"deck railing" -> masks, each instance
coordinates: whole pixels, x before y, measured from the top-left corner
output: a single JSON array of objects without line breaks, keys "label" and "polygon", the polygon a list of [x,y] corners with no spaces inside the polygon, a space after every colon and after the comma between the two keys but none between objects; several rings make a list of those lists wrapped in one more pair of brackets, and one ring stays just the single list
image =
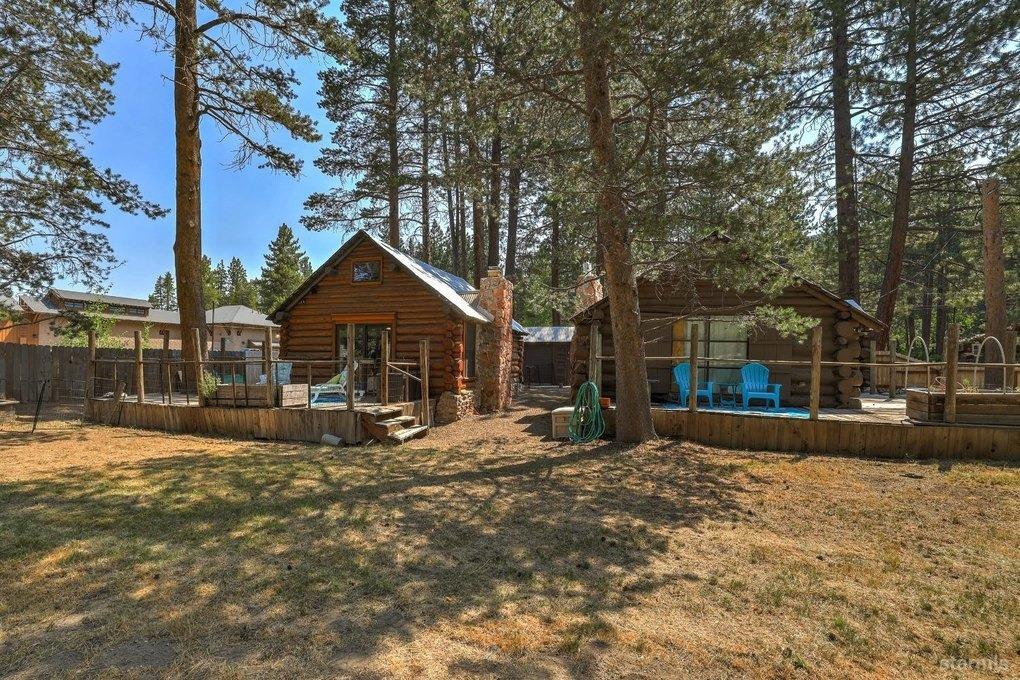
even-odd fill
[{"label": "deck railing", "polygon": [[[1009,392],[1017,387],[1016,330],[1007,333],[1004,362],[967,362],[965,369],[959,365],[958,356],[960,324],[951,324],[946,340],[946,361],[937,362],[925,361],[846,361],[822,360],[822,326],[812,328],[811,339],[812,360],[799,360],[740,359],[732,358],[699,357],[698,326],[691,326],[688,355],[646,357],[646,362],[690,363],[690,385],[696,385],[700,382],[698,375],[702,363],[742,365],[753,362],[768,366],[810,368],[810,392],[809,405],[810,419],[817,421],[821,399],[821,372],[823,368],[835,368],[868,369],[873,372],[881,368],[889,372],[889,399],[893,398],[897,389],[899,369],[903,369],[903,385],[907,384],[907,371],[939,368],[945,376],[945,421],[951,423],[956,421],[956,394],[958,390],[958,377],[961,371],[981,368],[985,370],[1003,370],[1002,392]],[[593,324],[589,348],[588,375],[602,391],[603,362],[614,362],[616,357],[602,355],[601,335],[597,326]],[[694,413],[698,410],[696,389],[690,389],[688,409]]]},{"label": "deck railing", "polygon": [[[316,376],[337,376],[346,372],[344,403],[347,410],[354,410],[358,403],[388,405],[393,401],[421,401],[422,424],[431,423],[428,395],[429,343],[427,339],[420,340],[417,361],[391,358],[390,330],[383,332],[379,359],[354,357],[353,328],[348,326],[346,356],[340,359],[274,358],[266,351],[262,357],[186,359],[168,357],[144,358],[141,335],[136,330],[134,339],[135,355],[134,359],[96,358],[96,336],[90,332],[84,397],[92,398],[108,392],[118,401],[132,394],[139,403],[145,403],[147,389],[159,387],[160,403],[192,405],[274,406],[285,376],[301,375],[306,382],[295,384],[290,378],[283,384],[305,387],[304,404],[311,408],[316,392]],[[146,384],[144,367],[157,365],[158,385]],[[110,366],[109,377],[99,375],[99,366]],[[255,383],[249,379],[252,366],[260,377]],[[272,347],[268,331],[265,347]]]}]

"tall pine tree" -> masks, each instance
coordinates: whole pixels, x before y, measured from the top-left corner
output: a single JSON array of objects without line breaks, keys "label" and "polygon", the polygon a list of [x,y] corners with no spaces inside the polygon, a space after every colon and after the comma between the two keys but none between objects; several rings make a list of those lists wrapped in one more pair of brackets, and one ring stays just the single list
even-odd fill
[{"label": "tall pine tree", "polygon": [[225,297],[225,304],[240,305],[258,309],[258,292],[254,283],[247,278],[247,273],[238,257],[233,257],[227,268],[227,293]]},{"label": "tall pine tree", "polygon": [[148,300],[155,308],[169,310],[177,310],[176,289],[172,273],[168,271],[164,274],[160,275],[156,280],[153,293],[149,295]]},{"label": "tall pine tree", "polygon": [[312,272],[310,260],[302,250],[291,228],[285,223],[280,226],[277,236],[269,245],[259,281],[259,293],[262,309],[269,313],[303,282]]}]

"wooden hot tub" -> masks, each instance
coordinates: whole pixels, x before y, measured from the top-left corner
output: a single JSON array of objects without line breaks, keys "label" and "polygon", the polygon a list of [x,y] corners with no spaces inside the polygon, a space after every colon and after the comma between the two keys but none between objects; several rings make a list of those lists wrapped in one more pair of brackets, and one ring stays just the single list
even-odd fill
[{"label": "wooden hot tub", "polygon": [[[981,392],[956,392],[956,422],[986,425],[1007,425],[1020,426],[1020,392],[1007,392],[979,391]],[[906,415],[913,420],[923,422],[944,422],[945,392],[932,392],[927,389],[910,388],[906,392]]]}]

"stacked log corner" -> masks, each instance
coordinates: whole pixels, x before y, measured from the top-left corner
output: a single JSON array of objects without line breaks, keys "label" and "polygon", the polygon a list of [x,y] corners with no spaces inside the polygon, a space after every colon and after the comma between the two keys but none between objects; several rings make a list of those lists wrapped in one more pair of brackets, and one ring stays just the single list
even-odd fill
[{"label": "stacked log corner", "polygon": [[[836,348],[833,359],[840,362],[860,362],[862,355],[861,332],[860,324],[854,321],[849,312],[838,312],[836,322],[834,326],[834,337]],[[837,379],[836,401],[839,406],[849,408],[861,408],[862,404],[860,398],[863,381],[863,374],[860,369],[852,366],[840,366],[834,369]]]}]

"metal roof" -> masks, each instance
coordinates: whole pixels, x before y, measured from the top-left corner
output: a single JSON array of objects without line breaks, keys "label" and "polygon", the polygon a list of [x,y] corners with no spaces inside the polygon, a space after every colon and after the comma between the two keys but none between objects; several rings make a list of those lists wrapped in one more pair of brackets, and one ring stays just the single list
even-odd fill
[{"label": "metal roof", "polygon": [[152,304],[147,300],[101,294],[68,290],[64,289],[50,288],[49,293],[62,299],[69,300],[75,300],[87,302],[96,302],[105,304],[130,306],[147,308],[151,308]]},{"label": "metal roof", "polygon": [[210,324],[214,323],[220,325],[277,326],[261,313],[251,308],[241,305],[225,305],[206,311],[206,322]]},{"label": "metal roof", "polygon": [[553,342],[562,343],[568,343],[572,340],[574,332],[574,326],[549,326],[547,327],[528,327],[525,329],[528,335],[524,342],[533,343],[549,343]]}]

